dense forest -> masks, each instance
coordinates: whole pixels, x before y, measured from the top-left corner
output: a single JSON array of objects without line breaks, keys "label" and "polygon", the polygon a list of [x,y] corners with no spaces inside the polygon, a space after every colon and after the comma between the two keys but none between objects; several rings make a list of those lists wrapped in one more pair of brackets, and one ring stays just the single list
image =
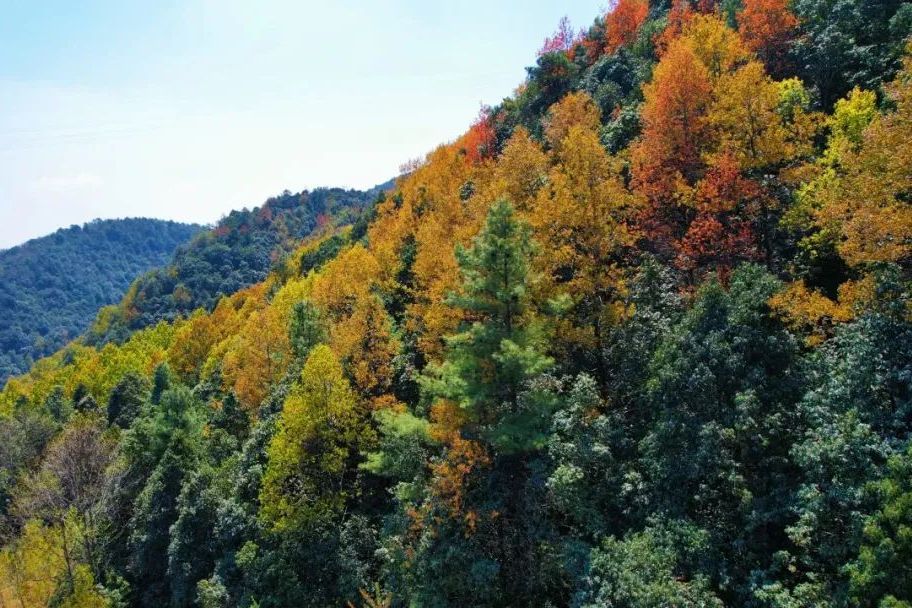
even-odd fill
[{"label": "dense forest", "polygon": [[[912,3],[895,0],[618,0],[583,33],[562,22],[512,96],[484,110],[464,134],[413,164],[350,224],[345,212],[329,211],[308,236],[290,227],[275,255],[248,256],[256,215],[217,228],[226,243],[213,262],[208,240],[185,250],[183,262],[139,280],[120,305],[101,314],[91,333],[10,380],[0,395],[0,606],[257,608],[301,606],[404,607],[909,607],[912,600]],[[243,263],[261,260],[257,277]]]},{"label": "dense forest", "polygon": [[232,212],[220,220],[214,228],[199,235],[190,243],[178,249],[168,264],[154,269],[135,280],[121,302],[100,311],[86,338],[89,344],[102,344],[108,341],[122,342],[134,331],[165,320],[170,321],[199,309],[212,310],[220,298],[263,280],[275,263],[290,253],[303,238],[327,223],[342,225],[354,222],[384,188],[391,187],[389,182],[366,191],[323,188],[297,193],[285,192],[269,199],[261,206]]},{"label": "dense forest", "polygon": [[187,243],[202,227],[161,220],[137,218],[133,219],[94,221],[81,226],[73,226],[0,252],[0,386],[12,375],[26,372],[34,361],[56,351],[85,331],[100,308],[119,301],[135,276],[167,263],[177,246]]}]

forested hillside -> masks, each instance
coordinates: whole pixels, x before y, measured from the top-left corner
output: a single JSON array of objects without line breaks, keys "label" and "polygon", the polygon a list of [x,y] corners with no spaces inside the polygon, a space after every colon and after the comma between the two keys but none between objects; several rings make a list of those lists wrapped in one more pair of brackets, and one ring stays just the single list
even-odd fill
[{"label": "forested hillside", "polygon": [[152,219],[101,220],[60,230],[55,233],[0,252],[0,386],[11,375],[25,372],[35,360],[53,353],[86,330],[100,307],[114,303],[120,299],[133,279],[138,275],[167,262],[177,246],[186,243],[202,227]]},{"label": "forested hillside", "polygon": [[245,273],[244,256],[213,264],[203,248],[169,270],[140,280],[119,306],[102,313],[87,343],[76,343],[37,363],[0,392],[1,605],[250,608],[304,606],[413,607],[912,606],[912,47],[912,3],[893,0],[619,0],[581,34],[561,23],[512,96],[483,111],[465,133],[413,165],[353,224],[320,220],[313,235],[290,231],[258,277]]},{"label": "forested hillside", "polygon": [[307,235],[329,223],[343,225],[355,221],[384,188],[385,184],[366,191],[323,188],[295,193],[287,191],[266,201],[262,206],[229,213],[212,229],[201,234],[186,246],[179,249],[170,262],[138,278],[118,305],[102,310],[87,337],[89,343],[100,344],[110,340],[123,341],[131,332],[165,320],[172,320],[200,308],[211,310],[221,297],[263,280],[272,266],[290,252]]}]

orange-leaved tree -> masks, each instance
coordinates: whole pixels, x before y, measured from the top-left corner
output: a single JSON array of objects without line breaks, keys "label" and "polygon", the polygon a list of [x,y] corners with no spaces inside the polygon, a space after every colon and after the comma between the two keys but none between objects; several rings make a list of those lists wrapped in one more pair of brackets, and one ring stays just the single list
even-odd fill
[{"label": "orange-leaved tree", "polygon": [[607,14],[605,20],[605,53],[612,53],[622,46],[628,45],[634,42],[639,31],[648,16],[649,8],[647,0],[619,0]]},{"label": "orange-leaved tree", "polygon": [[743,8],[737,15],[739,31],[747,46],[761,58],[769,70],[775,74],[783,72],[787,68],[789,46],[797,31],[798,20],[790,10],[788,0],[743,0]]}]

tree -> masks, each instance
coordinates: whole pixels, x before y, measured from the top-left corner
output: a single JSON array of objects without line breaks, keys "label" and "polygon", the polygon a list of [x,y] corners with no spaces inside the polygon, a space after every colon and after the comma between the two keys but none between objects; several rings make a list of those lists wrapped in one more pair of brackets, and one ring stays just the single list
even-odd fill
[{"label": "tree", "polygon": [[94,418],[78,415],[48,447],[39,471],[26,479],[16,502],[16,508],[23,518],[41,517],[60,531],[69,588],[75,588],[75,572],[78,561],[77,550],[96,577],[100,575],[100,553],[95,541],[106,514],[105,492],[115,454],[113,442],[103,435],[103,430]]},{"label": "tree", "polygon": [[908,297],[895,270],[881,274],[878,280],[879,305],[854,321],[837,327],[834,335],[813,354],[809,362],[809,384],[797,410],[802,422],[797,426],[805,428],[802,439],[793,449],[793,459],[798,468],[800,485],[792,502],[797,518],[787,531],[795,547],[795,569],[800,575],[791,587],[814,585],[826,597],[847,597],[850,582],[845,566],[857,557],[863,538],[865,514],[876,511],[876,501],[864,491],[868,483],[883,477],[883,468],[888,458],[904,448],[910,432],[907,376],[910,372],[910,327],[905,313]]},{"label": "tree", "polygon": [[727,277],[728,272],[739,262],[756,260],[759,256],[756,246],[756,239],[749,224],[728,214],[701,211],[690,224],[686,232],[678,244],[678,255],[676,262],[680,268],[693,272],[699,269],[707,269],[718,272],[723,278]]},{"label": "tree", "polygon": [[696,14],[685,23],[680,40],[690,48],[708,71],[711,79],[715,81],[725,74],[731,73],[741,65],[751,59],[751,54],[738,34],[722,20],[720,16],[711,14]]},{"label": "tree", "polygon": [[[788,455],[798,429],[794,404],[802,389],[797,363],[797,343],[770,315],[765,301],[779,288],[776,280],[757,267],[745,265],[732,275],[728,292],[713,280],[701,289],[694,304],[655,353],[645,396],[654,416],[649,433],[639,442],[640,464],[657,511],[673,518],[686,518],[707,531],[717,551],[716,567],[746,582],[748,573],[764,564],[778,548],[785,526],[789,495],[783,489],[795,483]],[[732,603],[740,603],[751,594],[746,587],[730,589]]]},{"label": "tree", "polygon": [[173,380],[170,368],[166,363],[162,363],[155,368],[153,377],[152,390],[150,400],[152,404],[157,405],[160,403],[163,395],[171,387]]},{"label": "tree", "polygon": [[646,20],[649,10],[648,2],[644,0],[618,0],[605,18],[605,43],[604,52],[608,54],[614,53],[620,46],[630,45],[635,40],[640,28]]},{"label": "tree", "polygon": [[198,380],[202,365],[206,360],[211,349],[221,338],[220,329],[218,322],[223,320],[214,313],[210,315],[201,310],[197,310],[180,328],[175,335],[173,344],[169,352],[169,361],[178,375],[184,380],[189,382]]},{"label": "tree", "polygon": [[0,550],[0,604],[21,608],[43,608],[50,605],[66,608],[111,608],[109,598],[103,595],[90,570],[85,564],[77,564],[67,571],[65,556],[61,549],[61,528],[47,526],[35,518],[25,522],[20,536]]},{"label": "tree", "polygon": [[624,425],[624,435],[628,441],[635,442],[644,436],[651,422],[652,413],[645,403],[645,394],[651,374],[652,360],[658,347],[669,337],[672,327],[676,326],[684,309],[684,296],[675,274],[652,257],[645,256],[636,272],[629,280],[623,303],[625,308],[633,312],[624,316],[617,325],[612,328],[607,340],[604,355],[607,367],[612,370],[605,384],[605,396],[619,411],[618,417]]},{"label": "tree", "polygon": [[[825,151],[810,168],[810,178],[796,190],[794,203],[783,217],[782,225],[803,235],[799,243],[799,252],[795,265],[805,269],[807,282],[822,287],[830,298],[848,277],[849,268],[838,252],[842,226],[840,222],[824,213],[840,195],[844,165],[861,147],[864,131],[877,114],[877,98],[873,92],[854,89],[848,96],[836,102],[833,113],[825,121],[812,118],[810,122],[830,127]],[[810,98],[796,84],[782,90],[793,98]],[[808,105],[803,100],[800,105]]]},{"label": "tree", "polygon": [[356,245],[341,254],[327,265],[314,282],[313,291],[313,302],[327,314],[329,321],[334,322],[350,316],[354,313],[356,303],[370,296],[370,289],[381,272],[375,257],[360,245]]},{"label": "tree", "polygon": [[711,550],[709,540],[705,532],[683,523],[670,522],[657,526],[651,526],[620,540],[610,537],[606,538],[600,547],[592,551],[588,575],[592,588],[586,590],[582,606],[596,608],[602,606],[647,607],[668,606],[678,608],[722,607],[724,603],[712,592],[709,580],[699,571],[700,563]]},{"label": "tree", "polygon": [[897,0],[797,0],[791,4],[791,9],[799,21],[799,30],[792,51],[800,68],[799,76],[818,92],[820,102],[824,109],[829,109],[834,102],[856,86],[869,90],[877,90],[882,82],[887,82],[899,71],[906,38],[909,34],[910,23],[907,3]]},{"label": "tree", "polygon": [[557,52],[569,53],[576,42],[577,37],[572,28],[568,16],[563,16],[560,21],[557,29],[551,37],[546,38],[541,48],[538,52],[539,56],[551,53],[559,53]]},{"label": "tree", "polygon": [[69,419],[73,412],[73,407],[71,402],[66,399],[64,388],[58,385],[54,387],[45,400],[44,404],[44,408],[51,417],[58,423],[64,423]]},{"label": "tree", "polygon": [[201,226],[141,218],[98,220],[58,230],[54,233],[5,250],[0,255],[0,385],[5,384],[9,376],[25,373],[34,362],[63,348],[87,330],[100,305],[118,300],[128,288],[132,279],[152,268],[168,263],[176,247],[183,245],[201,230]]},{"label": "tree", "polygon": [[[912,128],[912,62],[903,74],[889,91],[897,110],[874,119],[864,132],[863,140],[857,152],[850,151],[842,155],[843,175],[816,214],[816,222],[821,229],[831,230],[839,235],[838,251],[851,267],[880,262],[904,262],[908,259],[912,237],[912,210],[907,195],[912,188],[912,178],[906,169],[912,150],[909,134]],[[851,141],[852,127],[846,127],[846,136]]]},{"label": "tree", "polygon": [[309,301],[304,301],[294,304],[289,327],[292,350],[296,357],[303,360],[315,346],[326,341],[326,328],[321,312]]},{"label": "tree", "polygon": [[[719,133],[719,146],[735,154],[744,169],[754,169],[773,166],[792,158],[798,150],[792,141],[790,130],[779,112],[780,102],[779,86],[765,74],[762,64],[756,61],[750,61],[733,72],[720,77],[716,87],[715,99],[709,111],[709,122]],[[806,152],[806,145],[800,149]]]},{"label": "tree", "polygon": [[168,602],[171,592],[168,574],[168,548],[171,542],[170,531],[178,517],[178,498],[186,478],[202,461],[203,406],[187,388],[177,385],[162,392],[156,408],[137,420],[125,435],[122,448],[126,466],[123,483],[119,484],[119,499],[125,502],[128,515],[124,543],[126,564],[116,564],[139,592],[138,603],[142,606],[159,606]]},{"label": "tree", "polygon": [[475,239],[471,249],[456,249],[463,278],[462,291],[449,298],[450,305],[463,310],[471,323],[464,331],[449,339],[445,362],[432,370],[421,382],[428,397],[452,400],[466,411],[471,422],[495,445],[503,449],[528,449],[541,444],[545,411],[523,411],[529,404],[520,399],[526,381],[548,369],[553,362],[542,353],[542,328],[535,322],[529,287],[533,280],[531,265],[533,249],[528,226],[518,221],[510,204],[502,200],[492,206],[483,230]]},{"label": "tree", "polygon": [[578,127],[588,131],[597,132],[601,126],[601,112],[590,96],[584,92],[573,92],[565,96],[550,108],[544,122],[544,134],[547,141],[556,156],[560,156],[563,142],[574,127]]},{"label": "tree", "polygon": [[694,3],[690,0],[672,0],[671,4],[665,18],[666,22],[664,30],[655,37],[655,42],[657,53],[661,57],[675,39],[679,38],[684,28],[694,17],[698,13],[694,9]]},{"label": "tree", "polygon": [[355,396],[343,374],[342,366],[327,346],[321,344],[312,350],[301,372],[300,378],[287,397],[278,424],[278,431],[269,446],[269,455],[260,496],[262,519],[277,531],[317,524],[337,515],[357,489],[354,483],[355,463],[361,447],[369,442],[370,437]]},{"label": "tree", "polygon": [[845,97],[836,102],[827,123],[830,130],[827,142],[827,147],[822,160],[826,164],[833,167],[840,167],[842,163],[848,160],[847,155],[859,151],[864,141],[864,135],[867,128],[878,115],[877,96],[874,91],[865,91],[856,87]]},{"label": "tree", "polygon": [[92,414],[97,413],[98,408],[98,404],[95,398],[88,390],[85,385],[80,383],[74,392],[72,401],[74,411],[83,414]]},{"label": "tree", "polygon": [[107,406],[107,419],[109,424],[118,426],[125,429],[130,427],[132,423],[141,413],[143,405],[148,401],[149,388],[147,380],[138,374],[131,372],[124,376],[122,380],[112,389]]},{"label": "tree", "polygon": [[169,446],[155,467],[137,498],[130,526],[128,545],[130,550],[128,568],[135,587],[140,592],[139,604],[145,607],[160,606],[167,603],[171,595],[170,582],[168,575],[168,549],[171,542],[170,531],[178,519],[178,500],[185,477],[197,464],[197,457],[189,438],[177,437]]},{"label": "tree", "polygon": [[679,39],[672,43],[654,70],[652,81],[643,87],[644,101],[641,113],[643,128],[641,137],[630,150],[634,185],[658,207],[672,206],[679,196],[687,195],[680,190],[694,183],[701,175],[703,166],[702,155],[711,142],[711,131],[705,115],[712,101],[712,85],[709,71],[686,41]]},{"label": "tree", "polygon": [[[565,25],[513,95],[481,114],[465,135],[406,165],[392,190],[359,218],[345,191],[281,195],[259,209],[232,214],[175,258],[175,265],[139,280],[121,304],[102,312],[91,336],[40,362],[0,390],[0,606],[218,608],[360,606],[681,606],[813,607],[909,603],[910,443],[912,436],[912,229],[907,74],[883,88],[882,74],[893,70],[896,44],[912,22],[912,3],[895,0],[789,0],[796,25],[778,0],[621,0],[580,39]],[[75,444],[87,421],[108,465]],[[816,111],[836,91],[847,92],[828,118]],[[23,325],[16,348],[32,341]]]},{"label": "tree", "polygon": [[288,320],[278,307],[267,307],[252,314],[245,324],[243,330],[234,336],[232,347],[226,354],[223,360],[223,372],[225,380],[247,409],[256,409],[268,395],[269,386],[282,375],[290,357],[291,349]]},{"label": "tree", "polygon": [[546,184],[549,161],[547,156],[525,128],[517,127],[510,138],[506,143],[495,168],[494,190],[497,195],[513,202],[518,212],[524,214],[530,211],[534,205],[538,191]]},{"label": "tree", "polygon": [[788,56],[789,48],[798,26],[798,19],[790,12],[787,0],[745,0],[737,16],[739,32],[747,47],[757,54],[771,72],[775,74],[782,74],[788,66]]},{"label": "tree", "polygon": [[167,551],[167,573],[170,590],[170,605],[176,607],[193,607],[198,600],[197,584],[213,572],[220,538],[212,532],[218,523],[219,497],[212,470],[207,467],[201,470],[190,472],[183,483],[175,505],[177,516],[169,532],[170,540]]},{"label": "tree", "polygon": [[21,476],[36,468],[46,447],[58,432],[58,427],[54,420],[46,415],[41,415],[30,408],[19,408],[10,416],[0,416],[0,517],[6,518],[12,505],[12,494]]},{"label": "tree", "polygon": [[575,379],[559,411],[555,413],[548,443],[548,451],[554,466],[547,480],[550,498],[555,508],[568,518],[568,524],[574,526],[574,535],[586,539],[599,538],[622,526],[626,500],[625,489],[626,464],[621,459],[629,453],[631,439],[625,438],[625,429],[620,410],[609,408],[599,394],[598,385],[592,377],[582,374]]},{"label": "tree", "polygon": [[866,520],[864,528],[864,539],[857,559],[849,565],[851,596],[861,606],[908,606],[912,601],[912,539],[910,533],[912,524],[912,448],[889,459],[888,474],[884,479],[871,483],[868,490],[875,495],[879,504],[876,512]]},{"label": "tree", "polygon": [[380,400],[391,388],[394,376],[394,360],[400,349],[400,343],[394,335],[391,320],[379,299],[374,296],[359,303],[353,315],[348,319],[336,325],[333,332],[333,346],[343,353],[347,371],[360,395]]},{"label": "tree", "polygon": [[[544,353],[544,331],[529,289],[536,277],[532,269],[532,245],[528,226],[517,219],[510,204],[501,200],[493,205],[482,229],[468,249],[456,249],[463,280],[461,289],[447,300],[450,306],[458,308],[468,319],[460,332],[448,339],[443,364],[430,366],[421,380],[424,399],[432,408],[430,436],[443,446],[443,455],[431,465],[426,492],[417,495],[412,517],[420,533],[407,540],[416,553],[413,568],[418,578],[409,592],[416,602],[469,601],[482,605],[499,605],[505,601],[523,603],[550,591],[554,579],[546,577],[530,586],[524,573],[536,572],[546,558],[538,547],[528,544],[532,531],[545,524],[535,506],[542,498],[542,488],[532,481],[535,454],[544,446],[555,401],[550,381],[541,375],[554,364]],[[472,584],[452,575],[452,563],[470,573]]]},{"label": "tree", "polygon": [[[609,156],[599,142],[596,130],[573,125],[561,144],[558,161],[550,173],[548,186],[541,191],[538,203],[530,217],[537,241],[548,254],[536,258],[536,265],[545,279],[540,289],[552,297],[562,293],[571,299],[579,329],[568,331],[561,340],[576,347],[592,345],[600,351],[606,331],[617,315],[616,302],[620,293],[621,268],[639,235],[631,225],[642,204],[641,199],[627,190],[624,184],[619,160]],[[597,372],[602,380],[605,375],[605,370],[598,366]]]},{"label": "tree", "polygon": [[496,141],[493,125],[493,119],[490,108],[483,107],[479,112],[478,117],[469,130],[458,142],[460,149],[464,150],[466,157],[471,164],[476,165],[487,159],[492,158],[496,151],[495,147]]},{"label": "tree", "polygon": [[767,237],[764,242],[767,246],[765,253],[769,254],[769,234],[771,222],[767,219],[769,212],[769,198],[755,181],[745,178],[733,153],[726,151],[715,157],[705,176],[697,185],[695,206],[697,212],[680,241],[676,245],[678,255],[676,261],[678,266],[693,273],[700,268],[717,272],[724,276],[740,262],[757,260],[761,257],[759,233]]}]

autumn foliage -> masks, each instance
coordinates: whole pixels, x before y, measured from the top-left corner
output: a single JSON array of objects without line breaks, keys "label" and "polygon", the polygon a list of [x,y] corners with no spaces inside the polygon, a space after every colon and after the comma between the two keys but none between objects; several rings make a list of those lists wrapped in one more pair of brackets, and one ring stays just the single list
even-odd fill
[{"label": "autumn foliage", "polygon": [[652,81],[644,87],[645,100],[641,114],[643,126],[642,136],[630,152],[635,186],[657,204],[670,205],[701,176],[703,165],[703,153],[710,143],[712,135],[706,114],[712,101],[712,84],[709,71],[689,45],[680,39],[670,47],[654,71]]},{"label": "autumn foliage", "polygon": [[552,36],[546,38],[542,46],[538,52],[539,56],[555,52],[570,53],[579,40],[571,27],[569,19],[565,16],[560,21],[557,29]]},{"label": "autumn foliage", "polygon": [[478,117],[469,130],[462,138],[460,142],[461,146],[470,162],[476,164],[480,163],[483,159],[492,157],[494,153],[495,137],[493,129],[493,120],[488,109],[482,108],[479,113]]},{"label": "autumn foliage", "polygon": [[775,73],[780,73],[786,68],[787,56],[789,44],[795,35],[798,24],[797,18],[790,12],[787,0],[745,0],[742,9],[737,16],[741,33],[746,45],[760,57],[769,69]]},{"label": "autumn foliage", "polygon": [[[131,333],[121,321],[142,315],[150,290],[133,289],[122,304],[99,315],[98,335],[124,335],[101,343],[77,341],[7,383],[0,395],[0,603],[4,606],[205,607],[377,605],[388,606],[825,606],[862,598],[871,605],[907,605],[901,523],[910,521],[908,488],[912,341],[912,62],[871,80],[869,62],[898,44],[906,13],[897,9],[873,24],[890,41],[864,42],[855,17],[878,18],[868,3],[837,3],[842,12],[820,22],[825,3],[762,0],[655,3],[621,0],[578,36],[564,19],[513,96],[482,112],[465,133],[406,164],[400,177],[362,215],[317,208],[309,234],[291,245],[284,227],[266,278],[191,310],[200,295],[191,282],[162,286],[174,317]],[[848,67],[814,64],[816,54],[837,39],[860,61]],[[64,492],[68,464],[97,481],[88,494]],[[271,225],[285,215],[273,204],[250,219]],[[253,230],[245,223],[216,229],[219,240]],[[840,99],[822,101],[831,84]],[[802,56],[800,70],[784,58]]]},{"label": "autumn foliage", "polygon": [[645,21],[648,14],[649,8],[647,0],[618,0],[614,7],[610,10],[605,19],[605,25],[606,31],[604,52],[609,54],[614,52],[623,45],[629,45],[635,40],[639,30]]}]

